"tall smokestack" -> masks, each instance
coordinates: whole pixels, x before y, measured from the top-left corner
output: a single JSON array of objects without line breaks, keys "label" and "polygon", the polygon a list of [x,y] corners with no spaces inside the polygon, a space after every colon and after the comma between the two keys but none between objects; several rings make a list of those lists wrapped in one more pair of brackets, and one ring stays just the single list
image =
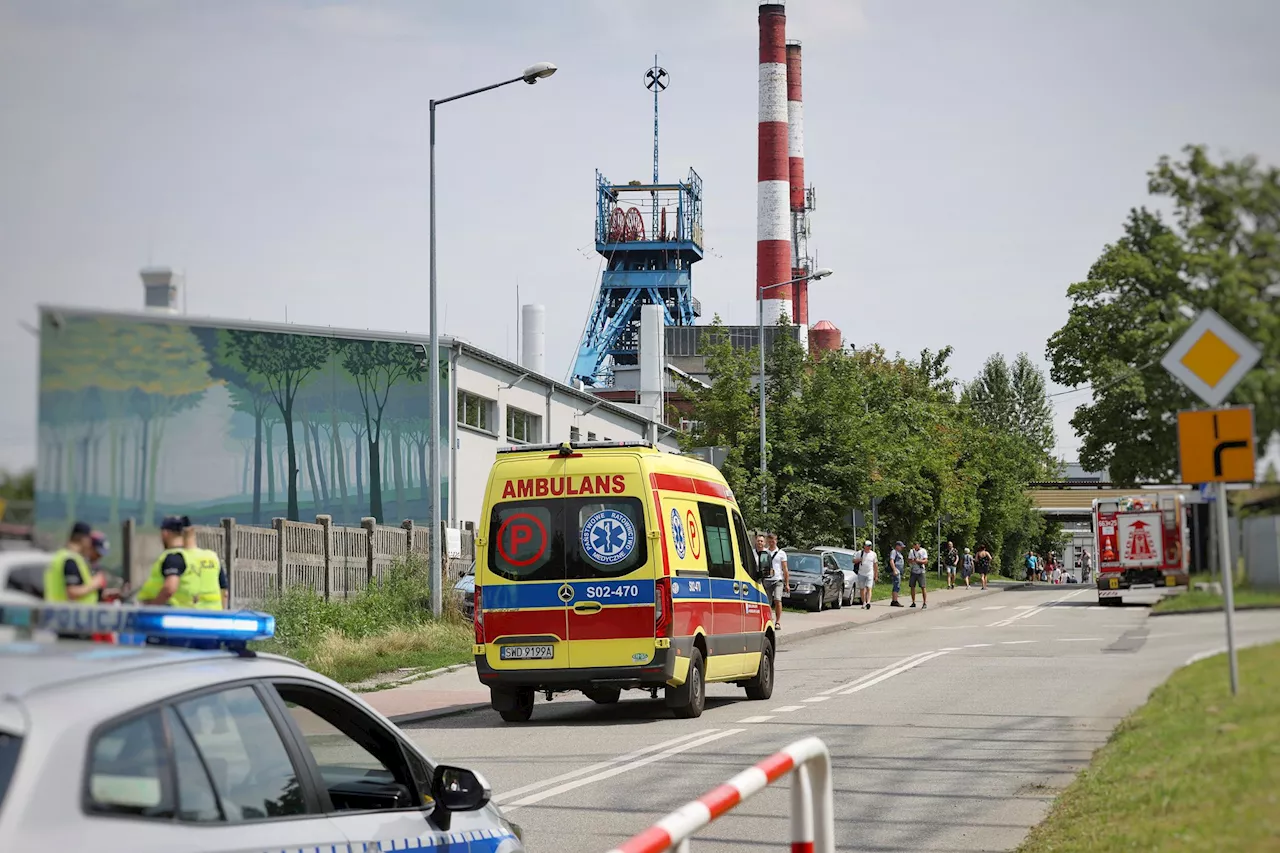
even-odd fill
[{"label": "tall smokestack", "polygon": [[[801,41],[791,40],[786,42],[787,99],[790,206],[790,233],[792,245],[790,279],[800,278],[808,273],[807,228],[804,165],[804,117],[802,96]],[[808,282],[795,282],[794,287],[794,322],[806,327],[809,321],[808,300]]]},{"label": "tall smokestack", "polygon": [[795,322],[791,305],[792,285],[778,285],[791,279],[791,239],[788,206],[789,189],[787,77],[787,60],[785,42],[785,7],[777,3],[764,3],[759,6],[759,108],[758,145],[757,299],[762,295],[765,323],[775,323],[784,311]]}]

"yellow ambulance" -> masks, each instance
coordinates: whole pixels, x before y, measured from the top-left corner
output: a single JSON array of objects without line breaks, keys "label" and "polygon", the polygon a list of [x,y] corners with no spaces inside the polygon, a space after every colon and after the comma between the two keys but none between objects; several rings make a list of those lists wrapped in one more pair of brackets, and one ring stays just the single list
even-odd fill
[{"label": "yellow ambulance", "polygon": [[529,720],[536,695],[579,690],[599,704],[617,703],[622,689],[665,690],[665,703],[680,717],[700,716],[708,681],[742,685],[751,699],[769,699],[773,688],[776,639],[770,607],[743,519],[728,484],[713,466],[639,442],[526,445],[500,451],[490,474],[477,546],[474,650],[479,680],[490,689],[492,707],[509,723]]}]

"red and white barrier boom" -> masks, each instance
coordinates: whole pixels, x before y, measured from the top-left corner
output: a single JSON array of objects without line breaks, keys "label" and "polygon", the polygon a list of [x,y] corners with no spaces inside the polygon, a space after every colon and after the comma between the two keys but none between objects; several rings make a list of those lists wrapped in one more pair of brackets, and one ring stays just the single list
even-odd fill
[{"label": "red and white barrier boom", "polygon": [[815,736],[797,741],[667,816],[653,826],[624,843],[609,853],[662,853],[666,851],[688,853],[690,836],[777,780],[789,774],[794,773],[791,790],[791,853],[834,853],[833,793],[829,752],[824,742]]}]

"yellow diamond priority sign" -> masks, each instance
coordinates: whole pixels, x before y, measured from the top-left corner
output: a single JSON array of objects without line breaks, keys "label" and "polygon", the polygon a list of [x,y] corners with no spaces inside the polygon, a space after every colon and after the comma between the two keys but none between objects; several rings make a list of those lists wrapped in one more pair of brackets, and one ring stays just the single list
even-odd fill
[{"label": "yellow diamond priority sign", "polygon": [[1214,406],[1219,405],[1260,358],[1261,354],[1256,345],[1233,327],[1214,311],[1207,309],[1200,313],[1189,328],[1169,349],[1160,362],[1165,369],[1208,404]]}]

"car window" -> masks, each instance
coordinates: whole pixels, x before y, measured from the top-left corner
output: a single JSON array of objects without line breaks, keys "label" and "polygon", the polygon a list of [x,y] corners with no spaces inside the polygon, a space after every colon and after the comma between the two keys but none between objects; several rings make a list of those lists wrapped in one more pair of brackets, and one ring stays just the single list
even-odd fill
[{"label": "car window", "polygon": [[841,570],[850,571],[856,571],[855,559],[853,555],[840,552],[827,552]]},{"label": "car window", "polygon": [[822,560],[817,554],[811,554],[788,552],[788,559],[789,571],[794,572],[820,574],[822,570]]},{"label": "car window", "polygon": [[723,506],[699,501],[698,506],[702,525],[708,572],[713,577],[732,579],[735,575],[733,534],[730,528],[728,513]]},{"label": "car window", "polygon": [[431,770],[418,761],[411,761],[409,752],[391,732],[357,705],[333,693],[298,683],[280,682],[273,685],[282,700],[318,770],[335,811],[367,810],[372,786],[403,785],[407,792],[402,808],[421,808],[431,802],[429,795]]},{"label": "car window", "polygon": [[168,759],[159,712],[151,712],[116,724],[96,735],[91,745],[88,775],[88,802],[91,811],[151,817],[167,818],[173,816],[173,793],[170,789]]},{"label": "car window", "polygon": [[612,497],[606,500],[592,498],[552,498],[524,501],[511,501],[495,504],[489,519],[488,568],[500,576],[513,581],[537,581],[618,577],[636,570],[648,560],[643,504],[636,498]]},{"label": "car window", "polygon": [[307,811],[297,772],[290,759],[278,730],[254,689],[245,686],[199,696],[176,704],[175,708],[208,768],[228,821],[234,822],[302,814]]},{"label": "car window", "polygon": [[0,806],[2,806],[16,766],[18,755],[22,745],[22,738],[16,735],[0,731]]},{"label": "car window", "polygon": [[188,730],[173,708],[166,708],[164,712],[165,720],[173,750],[173,759],[177,791],[177,812],[180,820],[192,822],[220,822],[223,818],[208,769],[196,748]]}]

